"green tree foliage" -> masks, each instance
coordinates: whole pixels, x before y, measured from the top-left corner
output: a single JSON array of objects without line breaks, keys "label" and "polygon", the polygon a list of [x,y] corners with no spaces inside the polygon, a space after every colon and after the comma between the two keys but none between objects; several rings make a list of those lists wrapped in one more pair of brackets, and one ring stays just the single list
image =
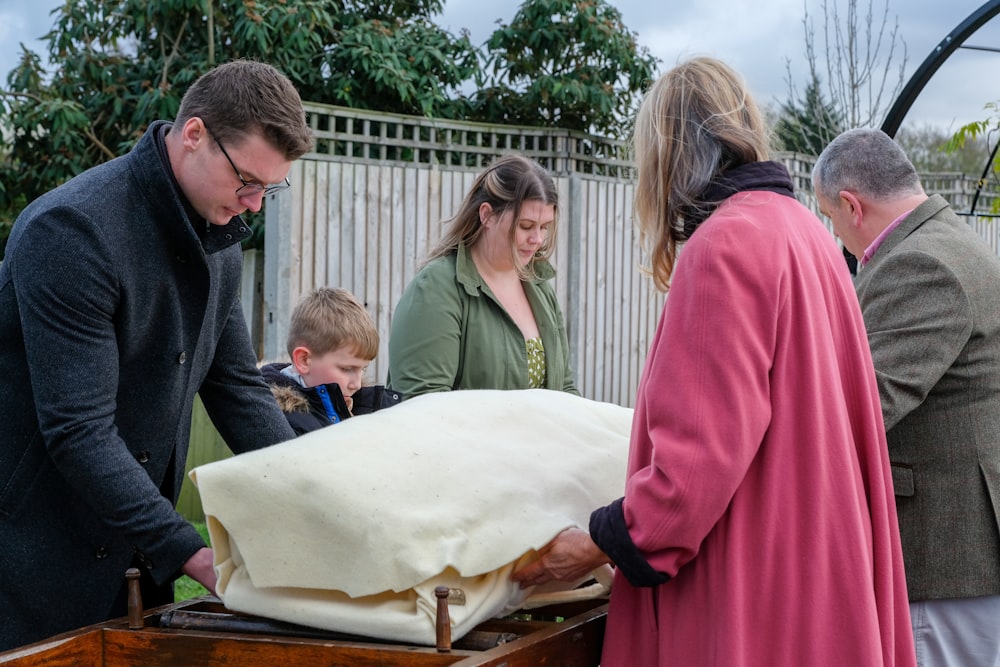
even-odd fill
[{"label": "green tree foliage", "polygon": [[[992,102],[985,105],[986,116],[984,120],[970,122],[957,130],[946,144],[945,149],[954,153],[961,151],[970,145],[980,145],[983,149],[981,153],[983,158],[980,171],[974,172],[975,176],[980,179],[980,187],[984,188],[988,185],[991,190],[995,191],[1000,188],[1000,164],[997,160],[998,135],[1000,135],[1000,102]],[[990,211],[995,214],[1000,213],[1000,196],[992,199]]]},{"label": "green tree foliage", "polygon": [[[512,23],[492,35],[487,55],[470,43],[467,32],[455,37],[432,22],[444,7],[441,0],[75,0],[53,11],[53,29],[46,35],[51,71],[45,71],[38,55],[25,51],[0,94],[0,258],[12,221],[28,202],[84,170],[128,151],[152,120],[174,118],[183,93],[194,80],[216,64],[238,58],[260,59],[274,64],[292,79],[304,100],[413,115],[549,126],[621,134],[641,91],[654,74],[655,61],[622,24],[620,14],[603,0],[526,0]],[[471,97],[463,92],[472,81],[481,85]]]},{"label": "green tree foliage", "polygon": [[26,51],[1,92],[3,145],[0,182],[0,257],[12,221],[26,203],[79,172],[128,151],[153,119],[174,117],[182,94],[195,79],[217,63],[241,57],[266,60],[288,74],[306,100],[403,113],[460,117],[467,107],[458,87],[477,73],[479,53],[466,36],[456,37],[434,25],[429,18],[442,10],[441,0],[228,0],[74,0],[56,9],[53,29],[46,35],[52,72],[44,72],[39,56]]},{"label": "green tree foliage", "polygon": [[355,8],[345,7],[341,15],[334,48],[325,48],[321,71],[323,85],[312,92],[308,87],[302,90],[304,97],[352,107],[434,117],[461,118],[467,114],[467,103],[461,94],[461,85],[478,74],[480,54],[465,34],[457,38],[434,24],[430,18],[442,10],[441,0],[397,0],[393,2],[354,2]]},{"label": "green tree foliage", "polygon": [[604,0],[525,0],[509,25],[501,24],[486,43],[488,58],[479,90],[473,97],[475,119],[492,122],[558,127],[615,136],[625,135],[639,97],[656,73],[657,60],[637,44],[635,34],[622,23],[620,12]]},{"label": "green tree foliage", "polygon": [[781,149],[814,156],[819,155],[823,148],[844,129],[843,114],[830,102],[825,99],[818,76],[814,74],[799,100],[789,99],[781,108],[775,131]]},{"label": "green tree foliage", "polygon": [[953,134],[945,129],[928,123],[921,126],[903,125],[895,135],[895,139],[907,155],[919,173],[958,173],[978,179],[987,165],[990,154],[990,146],[985,135],[968,136],[960,145],[953,142]]}]

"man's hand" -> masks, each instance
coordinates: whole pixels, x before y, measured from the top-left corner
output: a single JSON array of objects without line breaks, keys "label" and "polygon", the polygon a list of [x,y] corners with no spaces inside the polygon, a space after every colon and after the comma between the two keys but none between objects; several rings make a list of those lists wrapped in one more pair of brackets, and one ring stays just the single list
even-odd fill
[{"label": "man's hand", "polygon": [[591,539],[589,533],[578,528],[569,528],[560,533],[547,545],[540,550],[538,560],[514,572],[511,576],[512,580],[519,582],[522,588],[538,585],[554,580],[570,582],[579,580],[602,565],[610,563],[610,560]]},{"label": "man's hand", "polygon": [[207,547],[203,547],[196,552],[182,567],[182,573],[197,581],[207,589],[211,594],[215,595],[216,591],[217,577],[213,566],[214,558],[212,549]]}]

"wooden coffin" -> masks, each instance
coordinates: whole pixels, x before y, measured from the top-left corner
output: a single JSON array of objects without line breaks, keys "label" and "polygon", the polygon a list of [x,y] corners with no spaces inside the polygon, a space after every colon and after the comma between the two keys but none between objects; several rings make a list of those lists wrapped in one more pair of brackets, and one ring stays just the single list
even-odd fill
[{"label": "wooden coffin", "polygon": [[548,607],[485,622],[453,644],[434,647],[397,644],[315,630],[228,611],[215,597],[206,596],[153,609],[88,627],[0,654],[2,667],[187,667],[216,664],[231,667],[273,667],[286,664],[358,667],[425,667],[451,665],[458,667],[488,666],[533,667],[538,665],[572,667],[598,667],[608,606],[604,600],[592,600]]}]

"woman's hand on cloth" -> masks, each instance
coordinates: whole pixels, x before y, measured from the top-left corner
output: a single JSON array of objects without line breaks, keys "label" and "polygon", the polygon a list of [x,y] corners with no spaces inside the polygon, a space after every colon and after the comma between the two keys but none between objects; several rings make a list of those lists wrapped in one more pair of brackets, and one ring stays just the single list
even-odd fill
[{"label": "woman's hand on cloth", "polygon": [[610,560],[591,539],[589,533],[579,528],[569,528],[561,532],[539,551],[539,558],[512,573],[511,578],[523,588],[543,584],[553,580],[570,582],[580,580],[602,565],[609,564]]}]

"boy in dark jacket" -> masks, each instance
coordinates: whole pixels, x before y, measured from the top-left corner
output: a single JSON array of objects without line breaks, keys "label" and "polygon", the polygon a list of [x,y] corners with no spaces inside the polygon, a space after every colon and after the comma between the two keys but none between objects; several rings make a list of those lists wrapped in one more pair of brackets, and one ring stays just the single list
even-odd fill
[{"label": "boy in dark jacket", "polygon": [[367,367],[377,354],[379,343],[378,331],[363,305],[347,290],[320,286],[303,297],[292,313],[287,345],[291,363],[271,363],[262,367],[262,373],[293,430],[298,436],[356,415],[366,414],[401,402],[401,394],[381,386],[362,386],[362,380]]}]

